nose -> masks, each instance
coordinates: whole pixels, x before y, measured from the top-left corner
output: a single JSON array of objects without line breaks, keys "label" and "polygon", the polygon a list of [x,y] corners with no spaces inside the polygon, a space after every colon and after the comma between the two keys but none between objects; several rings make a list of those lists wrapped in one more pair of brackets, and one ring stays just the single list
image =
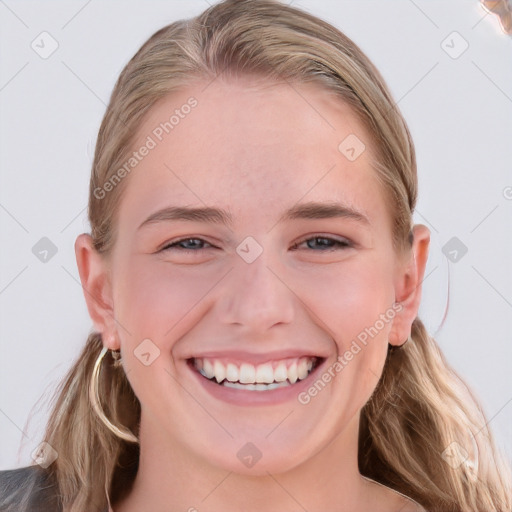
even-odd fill
[{"label": "nose", "polygon": [[248,263],[241,258],[235,261],[235,267],[228,275],[223,287],[219,308],[220,321],[224,324],[236,324],[244,327],[254,335],[259,333],[264,334],[272,327],[278,324],[288,324],[292,322],[294,315],[294,305],[296,298],[286,281],[280,266],[270,262],[265,250],[253,263]]}]

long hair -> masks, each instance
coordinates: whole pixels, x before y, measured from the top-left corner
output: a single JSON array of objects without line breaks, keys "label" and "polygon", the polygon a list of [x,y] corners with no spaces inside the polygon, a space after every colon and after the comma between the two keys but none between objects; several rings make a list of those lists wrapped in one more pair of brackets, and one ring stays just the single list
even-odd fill
[{"label": "long hair", "polygon": [[[386,197],[393,224],[393,241],[396,252],[407,247],[417,195],[416,155],[409,130],[380,73],[353,41],[329,24],[305,12],[272,0],[226,0],[211,7],[194,19],[178,21],[159,30],[146,41],[121,72],[99,130],[90,182],[88,213],[95,250],[107,257],[115,244],[118,206],[128,179],[123,180],[102,198],[98,193],[128,158],[142,119],[158,100],[198,80],[212,80],[221,73],[233,77],[251,73],[276,81],[314,84],[348,104],[369,132],[377,157],[372,165]],[[359,438],[359,472],[410,497],[432,512],[478,511],[495,512],[512,510],[512,495],[505,462],[499,458],[483,414],[468,389],[443,358],[434,339],[427,332],[419,318],[414,319],[410,340],[399,350],[390,350],[378,385],[361,414]],[[99,420],[91,405],[88,388],[95,362],[102,349],[101,336],[93,331],[76,361],[58,389],[44,439],[57,451],[59,456],[48,469],[57,486],[65,511],[102,510],[107,506],[107,494],[113,504],[128,492],[137,472],[139,446],[117,437]],[[138,435],[141,407],[121,367],[116,367],[109,353],[103,359],[99,382],[103,410],[112,422]]]}]

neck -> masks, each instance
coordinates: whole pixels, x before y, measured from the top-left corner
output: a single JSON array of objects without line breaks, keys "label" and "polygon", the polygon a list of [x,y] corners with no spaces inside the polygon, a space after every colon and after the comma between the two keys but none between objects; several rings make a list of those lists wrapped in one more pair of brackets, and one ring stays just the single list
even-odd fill
[{"label": "neck", "polygon": [[113,505],[114,512],[134,512],[149,508],[153,512],[167,512],[171,509],[194,512],[206,509],[212,512],[236,512],[243,510],[250,512],[266,512],[270,509],[288,512],[304,509],[312,512],[330,510],[355,512],[364,509],[365,497],[368,493],[368,484],[358,472],[357,453],[359,417],[357,413],[342,432],[326,446],[301,464],[285,472],[264,471],[258,476],[246,475],[211,465],[198,454],[191,453],[186,447],[177,443],[172,443],[159,426],[148,420],[142,413],[140,435],[140,456],[138,472],[130,494],[121,502]]}]

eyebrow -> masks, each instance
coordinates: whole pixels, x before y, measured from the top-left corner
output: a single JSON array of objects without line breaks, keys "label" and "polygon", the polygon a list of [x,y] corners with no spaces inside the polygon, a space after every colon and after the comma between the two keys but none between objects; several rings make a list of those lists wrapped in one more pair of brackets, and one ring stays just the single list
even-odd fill
[{"label": "eyebrow", "polygon": [[[204,222],[216,224],[221,224],[231,228],[233,225],[233,217],[229,212],[223,209],[212,207],[182,207],[170,206],[157,211],[153,213],[143,221],[138,230],[147,225],[161,222],[174,221],[189,221]],[[348,218],[369,226],[371,224],[368,218],[361,212],[347,205],[337,202],[308,202],[297,204],[285,211],[278,221],[279,222],[292,220],[307,219]]]},{"label": "eyebrow", "polygon": [[345,218],[348,218],[365,224],[370,225],[368,217],[354,208],[339,202],[307,202],[298,204],[287,210],[278,221],[280,222],[288,220],[305,219]]}]

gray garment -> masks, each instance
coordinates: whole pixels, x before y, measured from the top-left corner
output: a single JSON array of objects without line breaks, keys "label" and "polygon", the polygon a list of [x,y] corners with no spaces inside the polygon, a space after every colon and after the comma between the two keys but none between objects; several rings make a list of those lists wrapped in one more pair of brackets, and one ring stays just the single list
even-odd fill
[{"label": "gray garment", "polygon": [[[0,512],[62,512],[62,505],[59,499],[58,490],[56,485],[51,479],[47,471],[38,465],[34,465],[12,470],[0,471]],[[104,512],[109,512],[107,507]]]},{"label": "gray garment", "polygon": [[0,512],[62,512],[57,493],[56,488],[48,477],[48,474],[41,466],[36,465],[10,470],[0,471]]}]

